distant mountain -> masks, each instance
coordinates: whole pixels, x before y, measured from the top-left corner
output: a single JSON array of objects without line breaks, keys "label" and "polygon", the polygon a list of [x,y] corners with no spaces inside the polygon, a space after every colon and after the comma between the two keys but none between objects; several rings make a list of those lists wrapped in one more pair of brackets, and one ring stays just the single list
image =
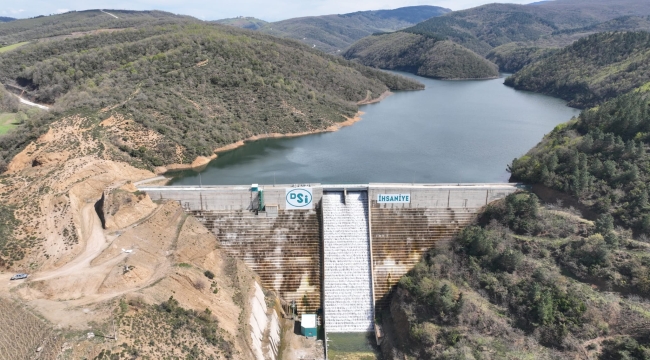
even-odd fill
[{"label": "distant mountain", "polygon": [[189,16],[179,15],[161,11],[99,10],[88,10],[84,11],[72,11],[67,13],[48,16],[43,16],[27,19],[20,19],[0,24],[0,44],[12,44],[24,41],[70,35],[74,33],[82,33],[102,29],[113,29],[140,28],[147,25],[161,25],[185,22],[199,22],[199,20]]},{"label": "distant mountain", "polygon": [[650,17],[624,16],[612,20],[581,28],[557,31],[533,41],[527,42],[515,42],[502,45],[491,50],[485,57],[498,65],[501,71],[514,73],[520,70],[525,66],[534,62],[558,50],[563,47],[568,46],[580,39],[596,33],[618,31],[650,31]]},{"label": "distant mountain", "polygon": [[296,18],[267,24],[259,30],[275,36],[300,40],[312,47],[328,53],[339,53],[343,51],[356,41],[377,32],[391,32],[405,28],[431,18],[452,12],[448,9],[434,6],[413,6],[389,10],[366,11],[337,15],[331,15]]},{"label": "distant mountain", "polygon": [[440,79],[474,79],[493,78],[499,75],[497,66],[479,55],[464,47],[448,40],[436,39],[432,37],[404,32],[396,32],[388,34],[367,37],[357,42],[345,52],[343,56],[348,59],[355,60],[365,65],[386,69],[402,70],[414,73],[421,76]]},{"label": "distant mountain", "polygon": [[609,0],[557,0],[542,3],[535,6],[507,4],[490,4],[448,14],[444,16],[433,18],[406,29],[404,31],[419,34],[444,37],[463,45],[482,55],[489,53],[493,48],[512,42],[525,42],[534,41],[551,34],[573,29],[584,28],[627,15],[644,16],[650,15],[650,1],[642,0],[621,0],[613,2]]},{"label": "distant mountain", "polygon": [[253,30],[257,30],[269,22],[252,17],[238,17],[236,18],[230,18],[217,20],[212,22],[226,25],[233,26],[241,28]]},{"label": "distant mountain", "polygon": [[0,17],[0,22],[10,22],[16,20],[15,18],[7,17]]},{"label": "distant mountain", "polygon": [[583,107],[593,106],[650,82],[650,32],[608,32],[595,34],[579,40],[570,46],[529,65],[506,80],[505,84],[514,88],[544,93],[570,101],[570,106]]}]

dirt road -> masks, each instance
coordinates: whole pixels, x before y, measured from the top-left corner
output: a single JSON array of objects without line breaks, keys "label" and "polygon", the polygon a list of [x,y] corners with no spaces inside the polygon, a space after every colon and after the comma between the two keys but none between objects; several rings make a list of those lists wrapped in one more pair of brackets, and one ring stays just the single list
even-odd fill
[{"label": "dirt road", "polygon": [[[100,220],[94,209],[94,205],[91,203],[85,205],[82,211],[82,235],[87,236],[85,250],[73,260],[60,268],[50,271],[38,274],[33,277],[32,281],[38,281],[76,274],[80,274],[85,271],[91,268],[91,261],[102,253],[103,250],[109,245],[103,231]],[[113,263],[117,263],[127,255],[122,253],[121,255],[108,262]]]}]

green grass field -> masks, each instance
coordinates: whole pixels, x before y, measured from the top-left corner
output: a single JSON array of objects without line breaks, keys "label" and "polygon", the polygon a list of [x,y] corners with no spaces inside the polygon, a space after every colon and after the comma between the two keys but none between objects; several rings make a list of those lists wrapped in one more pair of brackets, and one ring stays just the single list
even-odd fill
[{"label": "green grass field", "polygon": [[0,113],[0,135],[4,135],[5,134],[9,131],[17,126],[15,122],[16,118],[16,114],[14,113]]},{"label": "green grass field", "polygon": [[29,43],[30,42],[22,42],[18,43],[10,45],[3,47],[0,48],[0,53],[2,53],[10,51],[15,49],[19,47]]}]

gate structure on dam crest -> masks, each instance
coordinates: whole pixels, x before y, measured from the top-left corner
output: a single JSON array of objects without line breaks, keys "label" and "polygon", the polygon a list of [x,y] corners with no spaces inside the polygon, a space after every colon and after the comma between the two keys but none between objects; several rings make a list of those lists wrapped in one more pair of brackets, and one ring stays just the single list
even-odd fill
[{"label": "gate structure on dam crest", "polygon": [[176,200],[214,233],[222,249],[231,256],[241,259],[258,274],[264,287],[275,290],[286,303],[295,302],[298,313],[316,313],[319,309],[323,310],[327,332],[363,332],[372,330],[375,314],[387,306],[390,293],[401,277],[415,265],[429,249],[452,239],[466,226],[471,223],[481,208],[518,190],[517,184],[382,184],[336,185],[309,184],[305,185],[244,186],[209,186],[195,187],[167,186],[137,187],[155,200]]}]

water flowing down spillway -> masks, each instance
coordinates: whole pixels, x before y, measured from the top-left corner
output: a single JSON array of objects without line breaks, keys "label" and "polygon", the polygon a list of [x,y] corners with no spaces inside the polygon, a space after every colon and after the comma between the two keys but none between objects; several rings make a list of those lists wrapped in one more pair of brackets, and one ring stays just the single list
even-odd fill
[{"label": "water flowing down spillway", "polygon": [[325,326],[327,332],[365,332],[373,330],[373,304],[371,284],[370,249],[368,226],[368,203],[367,192],[349,192],[345,198],[342,192],[324,193],[322,202],[323,220],[324,276],[324,304]]}]

